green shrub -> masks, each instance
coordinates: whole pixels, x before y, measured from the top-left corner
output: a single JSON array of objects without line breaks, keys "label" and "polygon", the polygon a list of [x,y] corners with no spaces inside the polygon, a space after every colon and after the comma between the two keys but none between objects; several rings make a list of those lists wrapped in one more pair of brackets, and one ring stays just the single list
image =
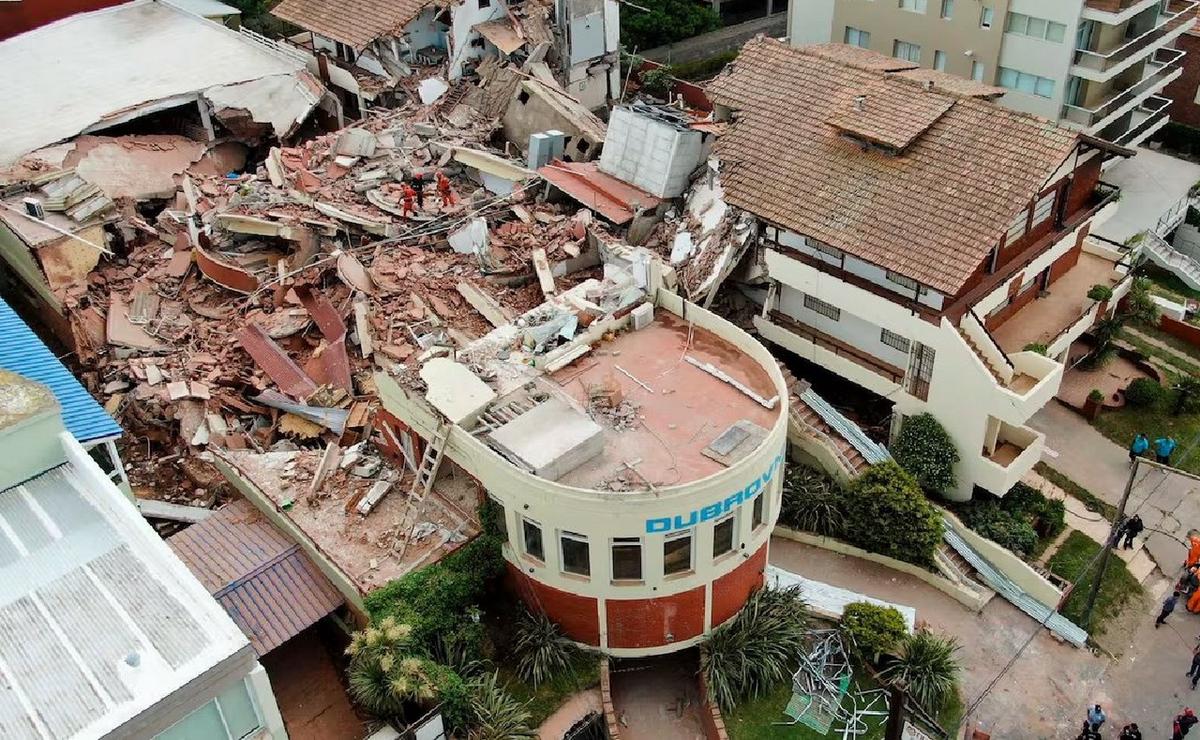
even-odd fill
[{"label": "green shrub", "polygon": [[853,648],[862,659],[872,662],[877,661],[880,655],[893,653],[908,632],[903,616],[894,607],[882,606],[866,602],[855,602],[846,606],[843,612],[840,628],[844,634],[850,638]]},{"label": "green shrub", "polygon": [[1050,499],[1036,489],[1024,483],[1016,483],[1000,501],[1002,507],[1027,519],[1040,538],[1054,538],[1066,529],[1064,501],[1057,499]]},{"label": "green shrub", "polygon": [[922,488],[936,494],[942,494],[954,487],[956,483],[954,467],[959,460],[959,455],[949,435],[935,417],[927,412],[905,418],[892,453],[899,465],[913,475]]},{"label": "green shrub", "polygon": [[650,49],[717,29],[721,24],[720,16],[710,5],[693,2],[689,0],[639,0],[639,8],[623,12],[620,19],[621,41],[624,47],[638,51],[645,51]]},{"label": "green shrub", "polygon": [[1193,376],[1188,376],[1181,379],[1174,388],[1175,398],[1173,410],[1173,414],[1177,416],[1184,413],[1190,414],[1200,412],[1200,379]]},{"label": "green shrub", "polygon": [[704,59],[670,65],[672,75],[678,79],[693,81],[709,80],[721,72],[728,64],[736,59],[740,50],[732,49]]},{"label": "green shrub", "polygon": [[1096,403],[1101,403],[1105,400],[1105,396],[1103,392],[1098,389],[1092,389],[1089,393],[1087,399]]},{"label": "green shrub", "polygon": [[958,678],[961,668],[956,656],[960,646],[953,637],[942,637],[922,629],[901,640],[897,657],[880,673],[887,683],[904,687],[923,708],[935,713],[940,712],[948,700],[956,694]]},{"label": "green shrub", "polygon": [[1048,346],[1042,343],[1029,343],[1023,347],[1023,351],[1029,351],[1043,356],[1047,356]]},{"label": "green shrub", "polygon": [[824,536],[839,537],[844,535],[845,516],[842,510],[844,493],[841,485],[829,475],[812,467],[801,465],[795,465],[788,468],[783,482],[783,501],[781,506],[780,521],[790,527]]},{"label": "green shrub", "polygon": [[790,677],[796,668],[797,656],[803,653],[809,619],[799,586],[781,589],[761,589],[755,592],[736,616],[714,630],[701,651],[701,665],[712,697],[723,710],[729,711],[742,699],[759,696]]},{"label": "green shrub", "polygon": [[904,561],[928,567],[933,563],[933,554],[941,541],[943,528],[941,513],[923,494],[913,476],[891,460],[870,467],[851,483],[844,495],[845,539],[858,547]]},{"label": "green shrub", "polygon": [[1023,483],[1018,483],[1001,499],[984,493],[964,504],[957,505],[955,509],[969,528],[1026,559],[1037,552],[1039,542],[1051,540],[1065,529],[1065,507],[1062,501],[1048,499],[1037,490]]},{"label": "green shrub", "polygon": [[1101,302],[1111,300],[1113,296],[1113,292],[1109,286],[1101,284],[1095,284],[1088,290],[1087,297],[1091,300]]},{"label": "green shrub", "polygon": [[658,98],[666,98],[674,83],[670,67],[664,66],[658,68],[650,69],[643,72],[640,77],[641,89],[648,94]]},{"label": "green shrub", "polygon": [[1144,276],[1135,278],[1123,303],[1123,311],[1128,320],[1147,326],[1153,327],[1158,326],[1160,319],[1160,310],[1154,300],[1151,290],[1152,281]]},{"label": "green shrub", "polygon": [[470,730],[467,736],[472,740],[534,740],[538,734],[530,725],[531,716],[527,702],[518,702],[501,682],[498,672],[483,674],[468,685]]},{"label": "green shrub", "polygon": [[517,621],[513,645],[519,673],[523,679],[530,682],[536,688],[560,672],[569,670],[579,649],[562,634],[560,628],[543,613],[525,610]]},{"label": "green shrub", "polygon": [[347,650],[350,660],[348,679],[350,692],[356,701],[374,714],[384,717],[401,715],[406,703],[428,706],[438,699],[443,688],[453,692],[456,680],[461,681],[452,671],[415,652],[412,626],[400,623],[390,616],[354,634]]},{"label": "green shrub", "polygon": [[1157,380],[1150,378],[1135,378],[1124,391],[1125,399],[1129,405],[1136,407],[1151,407],[1160,401],[1164,394],[1164,390]]}]

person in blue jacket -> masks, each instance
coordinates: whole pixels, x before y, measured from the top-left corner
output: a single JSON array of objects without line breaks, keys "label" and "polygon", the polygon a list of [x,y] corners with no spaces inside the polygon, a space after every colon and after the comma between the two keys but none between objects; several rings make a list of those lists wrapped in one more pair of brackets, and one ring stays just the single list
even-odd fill
[{"label": "person in blue jacket", "polygon": [[1143,433],[1137,433],[1129,447],[1129,456],[1131,464],[1137,457],[1142,455],[1148,451],[1150,444],[1147,436]]},{"label": "person in blue jacket", "polygon": [[1154,445],[1157,462],[1166,465],[1170,465],[1170,457],[1178,443],[1171,436],[1165,436],[1155,440]]}]

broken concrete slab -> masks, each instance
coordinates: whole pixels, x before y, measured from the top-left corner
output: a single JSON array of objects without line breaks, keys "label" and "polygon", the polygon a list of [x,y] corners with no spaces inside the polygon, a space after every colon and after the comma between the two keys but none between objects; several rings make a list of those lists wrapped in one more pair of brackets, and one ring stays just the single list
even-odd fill
[{"label": "broken concrete slab", "polygon": [[496,396],[496,392],[465,365],[445,357],[435,357],[424,364],[419,373],[427,388],[424,398],[446,417],[450,422],[469,429]]},{"label": "broken concrete slab", "polygon": [[604,430],[586,415],[557,397],[542,403],[489,433],[487,437],[505,456],[521,465],[534,475],[550,480],[556,480],[598,455],[604,448]]}]

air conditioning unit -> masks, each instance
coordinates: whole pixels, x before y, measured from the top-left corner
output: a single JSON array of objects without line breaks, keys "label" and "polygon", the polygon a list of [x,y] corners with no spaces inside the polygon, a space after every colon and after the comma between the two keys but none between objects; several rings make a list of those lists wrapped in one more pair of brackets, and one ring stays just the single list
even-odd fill
[{"label": "air conditioning unit", "polygon": [[45,216],[45,212],[41,202],[34,198],[28,197],[23,199],[23,202],[26,213],[30,216],[35,218],[44,220]]}]

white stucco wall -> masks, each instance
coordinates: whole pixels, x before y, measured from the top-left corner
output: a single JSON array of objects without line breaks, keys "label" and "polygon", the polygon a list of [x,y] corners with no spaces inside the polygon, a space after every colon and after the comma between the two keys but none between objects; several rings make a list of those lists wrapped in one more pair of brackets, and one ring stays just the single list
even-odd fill
[{"label": "white stucco wall", "polygon": [[824,43],[833,40],[839,41],[843,39],[831,39],[834,16],[835,0],[793,0],[789,3],[787,25],[787,31],[790,43],[795,46],[811,43]]},{"label": "white stucco wall", "polygon": [[500,0],[492,0],[490,6],[481,8],[478,0],[463,0],[462,4],[452,5],[452,23],[450,31],[450,62],[447,76],[452,81],[461,77],[464,64],[483,55],[486,47],[472,45],[471,41],[480,35],[472,29],[476,24],[504,17],[505,12]]}]

